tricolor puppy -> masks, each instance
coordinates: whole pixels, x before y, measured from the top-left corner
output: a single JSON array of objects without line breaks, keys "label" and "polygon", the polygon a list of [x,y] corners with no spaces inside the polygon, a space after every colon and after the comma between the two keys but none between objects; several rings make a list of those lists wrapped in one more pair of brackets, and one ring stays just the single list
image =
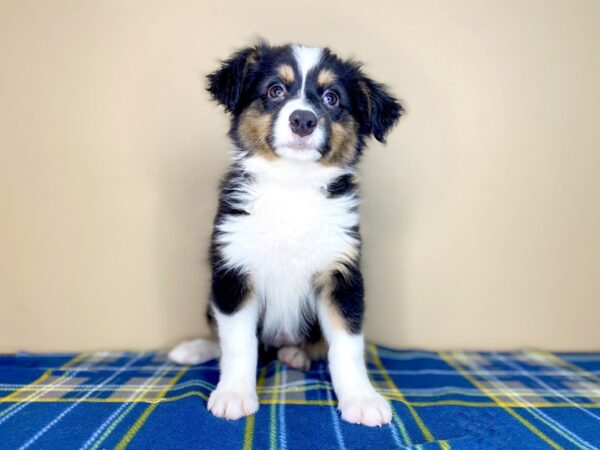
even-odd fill
[{"label": "tricolor puppy", "polygon": [[202,340],[184,342],[170,352],[171,359],[181,363],[194,364],[221,355],[219,384],[209,398],[208,408],[216,416],[233,420],[254,413],[258,408],[256,388],[257,350],[266,346],[276,348],[279,360],[294,368],[308,369],[311,359],[327,356],[342,418],[350,422],[374,426],[390,423],[391,411],[388,402],[372,387],[366,371],[362,330],[364,307],[364,289],[360,268],[361,246],[358,209],[359,197],[356,180],[357,166],[367,141],[371,136],[381,142],[400,117],[403,108],[384,86],[365,76],[359,63],[341,59],[327,49],[293,45],[275,47],[261,44],[234,54],[215,72],[208,76],[208,91],[231,115],[230,136],[233,142],[233,161],[222,182],[211,247],[212,287],[209,315],[217,331],[220,345]]}]

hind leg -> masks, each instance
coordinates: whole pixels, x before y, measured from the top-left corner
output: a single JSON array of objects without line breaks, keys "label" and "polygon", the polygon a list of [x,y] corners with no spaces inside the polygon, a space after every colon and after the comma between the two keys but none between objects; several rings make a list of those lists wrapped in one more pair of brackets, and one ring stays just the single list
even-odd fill
[{"label": "hind leg", "polygon": [[[181,364],[194,365],[203,363],[212,359],[219,358],[221,354],[220,349],[215,337],[214,339],[196,339],[182,342],[173,348],[168,354],[169,359],[176,363]],[[210,305],[208,305],[206,312],[206,319],[213,336],[217,336],[216,322]]]},{"label": "hind leg", "polygon": [[196,340],[185,341],[179,344],[169,352],[168,357],[173,361],[179,364],[184,364],[193,365],[200,364],[220,356],[220,350],[217,343],[206,339],[194,339]]},{"label": "hind leg", "polygon": [[308,370],[310,368],[311,360],[305,350],[299,347],[295,346],[286,346],[279,349],[277,354],[277,358],[282,362],[288,366],[293,369],[304,371]]},{"label": "hind leg", "polygon": [[322,360],[326,358],[327,354],[327,345],[324,339],[321,339],[316,342],[306,344],[302,346],[286,346],[279,349],[277,355],[279,360],[293,369],[305,371],[309,369],[312,361]]}]

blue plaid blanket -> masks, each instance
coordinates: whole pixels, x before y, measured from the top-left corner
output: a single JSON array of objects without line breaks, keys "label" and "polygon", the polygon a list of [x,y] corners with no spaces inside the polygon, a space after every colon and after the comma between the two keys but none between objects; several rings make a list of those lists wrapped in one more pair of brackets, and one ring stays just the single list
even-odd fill
[{"label": "blue plaid blanket", "polygon": [[206,409],[206,400],[218,380],[217,360],[196,366],[178,366],[166,361],[164,353],[87,353],[75,355],[25,354],[0,356],[0,448],[106,449],[111,448],[171,449],[321,449],[336,448],[359,449],[416,448],[469,449],[599,448],[600,439],[600,353],[561,354],[532,350],[509,353],[397,351],[369,344],[367,354],[369,374],[377,387],[393,404],[393,422],[388,426],[373,429],[340,421],[326,363],[316,363],[305,373],[286,368],[276,361],[265,362],[258,369],[258,388],[261,404],[258,414],[241,420],[230,422],[215,418]]}]

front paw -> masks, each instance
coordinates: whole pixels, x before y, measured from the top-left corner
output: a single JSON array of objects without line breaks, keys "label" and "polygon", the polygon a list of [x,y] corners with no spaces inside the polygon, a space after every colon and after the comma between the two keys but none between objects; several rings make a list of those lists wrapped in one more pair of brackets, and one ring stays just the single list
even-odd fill
[{"label": "front paw", "polygon": [[258,409],[258,397],[254,390],[241,392],[225,389],[217,387],[211,394],[208,401],[208,409],[214,416],[230,420],[235,420],[248,415],[254,414]]},{"label": "front paw", "polygon": [[342,419],[348,422],[356,424],[360,424],[368,426],[381,426],[390,423],[392,418],[391,408],[389,402],[376,392],[374,392],[364,395],[340,400],[338,407],[341,413]]}]

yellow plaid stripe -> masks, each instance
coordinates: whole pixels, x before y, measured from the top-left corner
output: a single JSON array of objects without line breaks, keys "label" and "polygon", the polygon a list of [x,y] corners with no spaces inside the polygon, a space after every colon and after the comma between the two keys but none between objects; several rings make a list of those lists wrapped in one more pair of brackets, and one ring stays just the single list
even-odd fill
[{"label": "yellow plaid stripe", "polygon": [[[246,419],[246,423],[243,442],[243,450],[251,450],[253,445],[253,441],[255,424],[255,414],[247,417]],[[257,385],[259,389],[264,385],[266,377],[267,370],[267,366],[264,366],[261,371],[258,381]],[[208,398],[203,398],[206,400]],[[262,401],[259,403],[263,403]]]}]

